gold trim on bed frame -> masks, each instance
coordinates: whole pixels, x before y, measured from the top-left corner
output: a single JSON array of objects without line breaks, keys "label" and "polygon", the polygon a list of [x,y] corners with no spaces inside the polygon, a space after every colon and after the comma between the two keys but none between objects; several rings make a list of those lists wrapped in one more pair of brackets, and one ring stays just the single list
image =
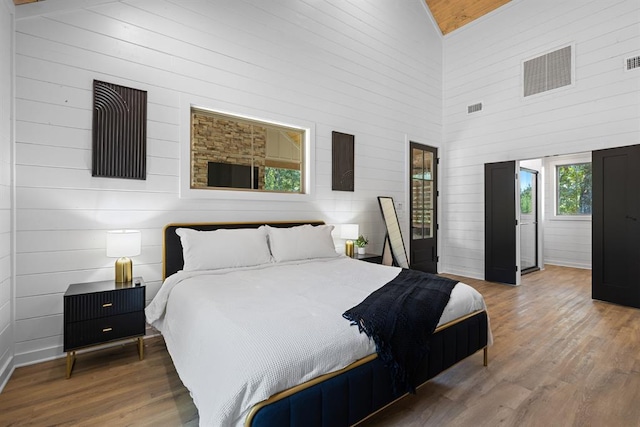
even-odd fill
[{"label": "gold trim on bed frame", "polygon": [[[277,401],[285,398],[305,389],[332,378],[352,369],[356,368],[377,358],[377,354],[373,353],[352,363],[344,368],[330,373],[325,374],[308,381],[275,394],[265,400],[254,405],[247,416],[244,425],[246,427],[250,427],[254,417],[259,410],[268,405]],[[434,332],[435,333],[466,320],[486,310],[478,310],[453,320],[443,325],[437,327]],[[370,417],[407,395],[409,393],[405,393],[373,413],[368,415],[365,419]],[[488,367],[488,346],[483,347],[483,365]],[[425,385],[426,381],[418,387]]]},{"label": "gold trim on bed frame", "polygon": [[[247,416],[244,425],[246,427],[250,427],[253,418],[260,409],[267,405],[282,399],[355,368],[371,361],[377,358],[377,354],[374,353],[356,361],[340,370],[322,375],[306,382],[275,394],[265,400],[254,405]],[[267,222],[263,221],[249,222],[208,222],[186,223],[172,223],[168,224],[163,228],[162,243],[162,266],[163,282],[166,278],[166,246],[165,237],[167,228],[172,227],[215,226],[241,225],[245,224],[249,226],[276,224],[311,224],[315,225],[326,224],[322,220],[284,220],[282,221],[271,221]],[[478,310],[449,322],[436,328],[434,332],[435,333],[468,319],[486,310]],[[488,366],[488,346],[483,347],[483,362],[484,366]],[[407,395],[404,394],[373,413],[368,415],[366,419]]]}]

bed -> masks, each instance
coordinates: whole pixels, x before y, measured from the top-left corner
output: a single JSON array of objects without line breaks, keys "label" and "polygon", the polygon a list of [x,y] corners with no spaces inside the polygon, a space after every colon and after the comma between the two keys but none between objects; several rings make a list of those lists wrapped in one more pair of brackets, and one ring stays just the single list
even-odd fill
[{"label": "bed", "polygon": [[[332,228],[319,221],[306,222],[170,224],[164,228],[163,261],[164,284],[146,310],[147,321],[161,331],[179,376],[190,392],[199,413],[201,426],[345,426],[355,424],[406,394],[395,389],[389,370],[376,354],[374,344],[340,315],[397,275],[400,269],[355,260],[335,253],[330,233]],[[430,350],[418,371],[417,382],[421,384],[463,359],[483,349],[485,367],[491,338],[486,307],[480,294],[467,285],[459,284],[454,289],[430,342]],[[267,235],[267,253],[260,242]]]}]

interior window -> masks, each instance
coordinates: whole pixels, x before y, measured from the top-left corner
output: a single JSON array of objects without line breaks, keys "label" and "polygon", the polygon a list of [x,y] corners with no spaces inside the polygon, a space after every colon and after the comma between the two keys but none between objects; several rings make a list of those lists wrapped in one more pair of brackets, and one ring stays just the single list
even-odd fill
[{"label": "interior window", "polygon": [[567,215],[579,216],[584,215],[591,215],[592,201],[592,163],[575,163],[575,164],[556,165],[556,215],[560,216]]},{"label": "interior window", "polygon": [[303,193],[305,185],[303,176],[305,130],[229,115],[192,107],[191,112],[191,189],[224,189],[294,193]]}]

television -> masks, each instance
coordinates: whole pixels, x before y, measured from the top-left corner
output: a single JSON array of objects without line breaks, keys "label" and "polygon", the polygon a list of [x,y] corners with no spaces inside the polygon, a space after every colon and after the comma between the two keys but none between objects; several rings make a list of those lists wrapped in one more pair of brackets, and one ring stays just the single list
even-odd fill
[{"label": "television", "polygon": [[253,168],[253,187],[252,182],[251,166],[247,165],[242,165],[214,162],[208,162],[207,186],[212,187],[221,187],[254,189],[258,189],[259,169],[256,165]]}]

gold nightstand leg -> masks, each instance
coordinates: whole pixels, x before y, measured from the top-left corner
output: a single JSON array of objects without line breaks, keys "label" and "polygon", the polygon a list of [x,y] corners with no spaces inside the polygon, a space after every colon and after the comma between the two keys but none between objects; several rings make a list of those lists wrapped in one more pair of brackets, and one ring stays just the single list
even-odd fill
[{"label": "gold nightstand leg", "polygon": [[138,344],[139,360],[143,360],[144,358],[144,346],[143,337],[138,337]]},{"label": "gold nightstand leg", "polygon": [[488,366],[488,347],[485,347],[483,353],[484,353],[483,358],[483,364],[485,367]]},{"label": "gold nightstand leg", "polygon": [[67,352],[66,363],[66,379],[69,379],[71,375],[75,363],[76,357],[76,352],[74,351],[70,351],[72,352]]}]

